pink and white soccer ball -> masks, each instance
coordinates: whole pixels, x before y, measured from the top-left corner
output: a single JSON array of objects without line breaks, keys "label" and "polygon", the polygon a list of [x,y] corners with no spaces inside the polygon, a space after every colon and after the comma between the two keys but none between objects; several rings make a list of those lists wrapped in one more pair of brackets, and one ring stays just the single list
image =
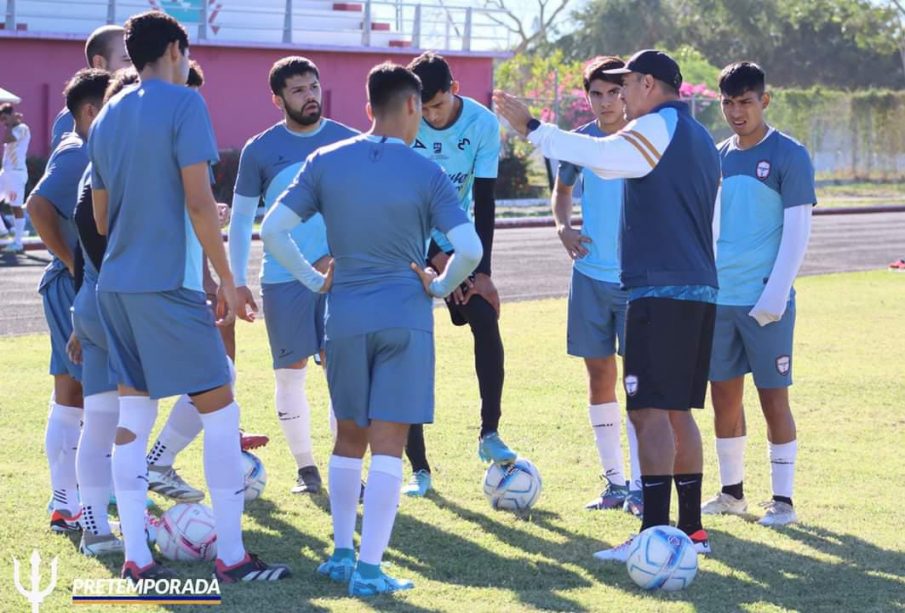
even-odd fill
[{"label": "pink and white soccer ball", "polygon": [[242,456],[245,488],[244,493],[244,498],[246,502],[254,500],[260,497],[263,492],[267,482],[267,474],[262,461],[255,455],[247,451],[243,451]]},{"label": "pink and white soccer ball", "polygon": [[158,524],[156,543],[162,555],[169,560],[178,561],[192,561],[213,560],[216,555],[216,534],[214,516],[211,508],[201,503],[180,503],[167,510],[161,517]]},{"label": "pink and white soccer ball", "polygon": [[677,591],[688,587],[695,578],[698,566],[697,553],[691,540],[682,530],[669,526],[654,526],[643,531],[632,542],[626,564],[629,575],[640,588],[647,590]]}]

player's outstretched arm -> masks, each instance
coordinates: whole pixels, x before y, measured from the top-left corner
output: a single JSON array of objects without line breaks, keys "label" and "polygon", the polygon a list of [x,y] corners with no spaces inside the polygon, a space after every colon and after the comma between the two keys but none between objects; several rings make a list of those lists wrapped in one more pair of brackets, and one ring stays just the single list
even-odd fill
[{"label": "player's outstretched arm", "polygon": [[219,326],[230,325],[235,320],[237,300],[234,281],[222,240],[216,202],[212,193],[210,183],[209,165],[206,161],[183,167],[181,171],[186,201],[186,208],[194,230],[204,252],[220,279],[220,297],[218,303]]},{"label": "player's outstretched arm", "polygon": [[327,293],[332,285],[333,265],[332,260],[329,265],[326,274],[321,274],[305,258],[291,237],[291,231],[303,221],[294,211],[284,204],[277,202],[266,215],[262,226],[261,235],[265,246],[278,262],[298,280],[313,292]]},{"label": "player's outstretched arm", "polygon": [[55,255],[66,265],[70,272],[74,274],[75,266],[74,254],[67,243],[63,236],[57,212],[53,204],[41,195],[33,193],[29,198],[26,207],[33,224],[39,236],[49,251]]}]

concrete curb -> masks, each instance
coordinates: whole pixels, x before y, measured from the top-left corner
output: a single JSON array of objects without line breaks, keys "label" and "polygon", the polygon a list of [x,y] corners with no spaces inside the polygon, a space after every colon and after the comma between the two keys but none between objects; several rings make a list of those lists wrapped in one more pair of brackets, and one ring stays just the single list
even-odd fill
[{"label": "concrete curb", "polygon": [[[905,213],[905,205],[890,205],[886,206],[845,207],[831,208],[815,208],[814,212],[816,216],[873,214],[880,213]],[[537,216],[539,217],[501,218],[496,221],[495,228],[503,230],[508,229],[516,229],[550,227],[554,227],[555,223],[551,216]],[[23,240],[25,251],[35,251],[46,250],[42,242],[38,237],[30,237]],[[582,221],[580,217],[572,218],[572,224],[576,226],[581,225]],[[260,240],[260,234],[256,232],[253,235],[253,240]],[[224,242],[227,237],[224,233]]]}]

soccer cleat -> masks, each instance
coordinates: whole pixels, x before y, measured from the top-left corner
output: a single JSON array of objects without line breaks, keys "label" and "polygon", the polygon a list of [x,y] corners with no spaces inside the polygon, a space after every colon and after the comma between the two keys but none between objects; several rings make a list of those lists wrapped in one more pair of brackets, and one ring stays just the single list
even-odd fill
[{"label": "soccer cleat", "polygon": [[707,555],[712,552],[709,540],[709,536],[705,529],[700,529],[688,535],[694,546],[696,552],[700,555]]},{"label": "soccer cleat", "polygon": [[424,497],[432,488],[432,481],[430,472],[424,469],[414,472],[409,482],[402,490],[403,494],[413,497]]},{"label": "soccer cleat", "polygon": [[215,562],[215,575],[220,582],[227,583],[258,581],[275,581],[287,578],[291,575],[289,567],[282,564],[270,564],[266,563],[252,553],[246,553],[245,559],[232,566],[228,567],[218,558]]},{"label": "soccer cleat", "polygon": [[607,483],[606,487],[599,497],[586,504],[584,509],[591,510],[608,510],[622,508],[629,492],[628,486],[616,484],[604,475],[602,477]]},{"label": "soccer cleat", "polygon": [[905,272],[905,259],[899,259],[890,263],[888,266],[888,270],[895,272]]},{"label": "soccer cleat", "polygon": [[95,535],[87,531],[83,531],[79,547],[79,552],[88,557],[116,554],[122,554],[124,551],[123,541],[112,534],[102,535]]},{"label": "soccer cleat", "polygon": [[356,568],[352,574],[349,584],[349,593],[351,596],[366,597],[406,590],[413,589],[414,585],[412,581],[397,579],[389,576],[380,569],[379,574],[376,578],[364,578],[361,573],[360,569]]},{"label": "soccer cleat", "polygon": [[761,504],[766,510],[765,514],[758,522],[760,525],[773,527],[778,526],[785,526],[797,522],[797,515],[792,505],[781,501],[771,500]]},{"label": "soccer cleat", "polygon": [[322,480],[317,467],[313,465],[298,469],[297,484],[291,490],[292,494],[305,493],[315,494],[320,493],[322,486]]},{"label": "soccer cleat", "polygon": [[142,580],[166,580],[176,578],[176,573],[172,570],[155,561],[153,561],[145,567],[138,567],[136,563],[127,560],[122,567],[121,578],[130,580],[134,582]]},{"label": "soccer cleat", "polygon": [[637,535],[633,535],[623,543],[612,548],[599,551],[593,554],[593,558],[603,561],[612,561],[624,563],[627,561],[631,546]]},{"label": "soccer cleat", "polygon": [[338,583],[348,583],[350,580],[354,571],[356,562],[355,557],[354,550],[335,550],[333,554],[323,563],[318,566],[317,571],[318,574]]},{"label": "soccer cleat", "polygon": [[514,462],[517,458],[517,454],[513,451],[502,441],[497,432],[493,432],[485,435],[479,439],[478,452],[479,458],[484,462],[492,462],[498,464],[506,464]]},{"label": "soccer cleat", "polygon": [[639,519],[643,517],[644,502],[643,501],[643,492],[640,490],[632,490],[630,489],[625,499],[623,506],[623,512],[630,513]]},{"label": "soccer cleat", "polygon": [[82,530],[81,526],[78,520],[81,513],[75,516],[71,516],[68,511],[54,510],[51,515],[50,524],[51,531],[58,533],[67,533],[78,532]]},{"label": "soccer cleat", "polygon": [[181,502],[199,502],[205,497],[203,492],[187,484],[172,466],[148,465],[148,490]]},{"label": "soccer cleat", "polygon": [[251,434],[240,431],[240,444],[242,451],[247,451],[265,446],[269,443],[269,437],[262,434]]},{"label": "soccer cleat", "polygon": [[23,255],[25,252],[23,245],[13,243],[5,246],[2,250],[2,254],[8,254]]},{"label": "soccer cleat", "polygon": [[731,495],[723,492],[719,492],[713,497],[702,504],[701,513],[707,515],[731,514],[736,515],[744,514],[747,510],[747,502],[745,498],[738,499]]}]

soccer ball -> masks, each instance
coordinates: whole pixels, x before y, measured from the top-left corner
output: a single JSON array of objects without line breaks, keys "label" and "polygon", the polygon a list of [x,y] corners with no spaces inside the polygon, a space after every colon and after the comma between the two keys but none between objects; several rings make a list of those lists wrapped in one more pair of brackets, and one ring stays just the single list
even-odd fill
[{"label": "soccer ball", "polygon": [[692,583],[698,568],[697,555],[692,542],[684,532],[671,526],[654,526],[643,531],[632,542],[626,564],[629,575],[640,588],[647,590],[675,591],[685,588]]},{"label": "soccer ball", "polygon": [[492,464],[485,473],[483,486],[485,495],[493,508],[518,511],[526,510],[532,507],[539,498],[542,488],[542,481],[538,469],[527,459],[519,458],[515,462],[507,464]]},{"label": "soccer ball", "polygon": [[251,501],[260,497],[265,487],[267,480],[267,474],[262,461],[255,455],[247,451],[243,451],[242,455],[244,471],[244,486],[245,484],[244,497],[245,501]]},{"label": "soccer ball", "polygon": [[167,510],[161,517],[158,523],[156,539],[157,547],[165,558],[176,561],[190,561],[213,560],[216,555],[216,536],[214,515],[210,507],[197,503],[180,503]]}]

